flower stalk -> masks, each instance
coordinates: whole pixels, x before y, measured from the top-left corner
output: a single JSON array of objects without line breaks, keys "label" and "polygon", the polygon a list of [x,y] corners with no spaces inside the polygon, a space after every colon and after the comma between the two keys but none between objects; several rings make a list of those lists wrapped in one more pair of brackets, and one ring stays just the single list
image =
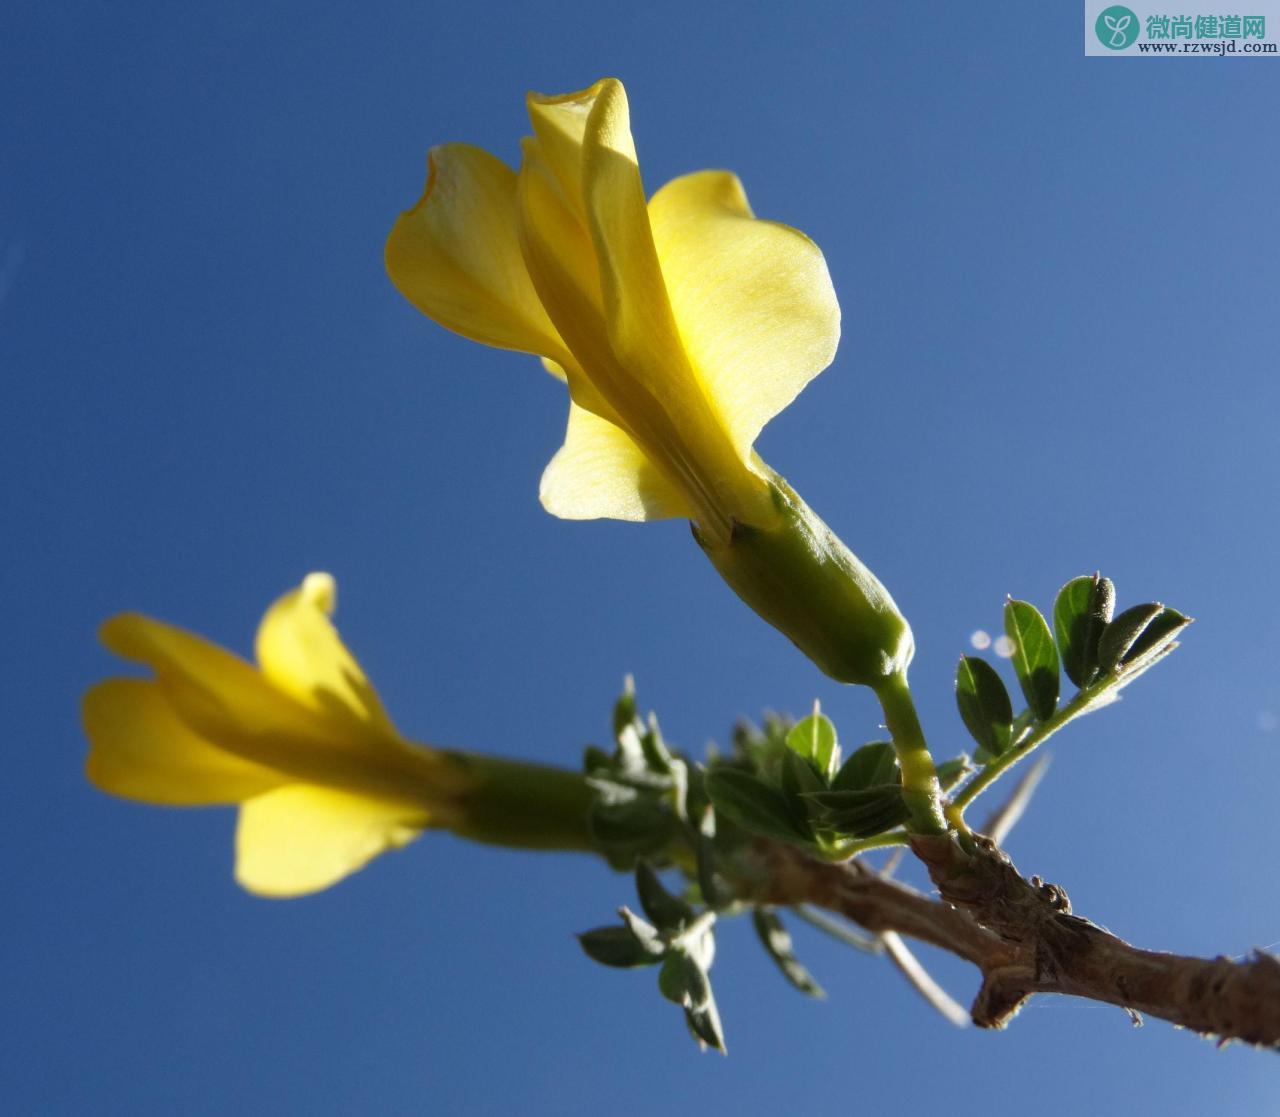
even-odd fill
[{"label": "flower stalk", "polygon": [[941,790],[934,761],[928,748],[909,687],[905,668],[883,681],[876,689],[897,756],[902,778],[902,795],[909,811],[908,831],[919,834],[941,834],[947,831],[947,823],[941,806]]},{"label": "flower stalk", "polygon": [[575,852],[598,852],[598,846],[591,837],[586,818],[594,795],[582,772],[471,752],[449,750],[444,753],[460,769],[468,789],[460,795],[458,818],[448,829],[460,837],[490,845],[513,848]]}]

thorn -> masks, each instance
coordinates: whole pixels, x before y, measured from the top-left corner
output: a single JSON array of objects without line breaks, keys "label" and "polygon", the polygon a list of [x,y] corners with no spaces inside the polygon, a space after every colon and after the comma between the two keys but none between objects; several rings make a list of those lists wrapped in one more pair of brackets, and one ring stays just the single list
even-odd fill
[{"label": "thorn", "polygon": [[899,846],[892,851],[879,871],[879,875],[883,878],[891,878],[899,865],[905,853],[906,846]]},{"label": "thorn", "polygon": [[887,931],[878,935],[891,961],[930,1005],[952,1024],[958,1027],[966,1027],[970,1022],[969,1013],[938,984],[895,932]]},{"label": "thorn", "polygon": [[878,954],[883,952],[884,946],[880,936],[871,936],[860,934],[844,922],[809,904],[800,904],[791,909],[797,917],[841,942],[865,953]]}]

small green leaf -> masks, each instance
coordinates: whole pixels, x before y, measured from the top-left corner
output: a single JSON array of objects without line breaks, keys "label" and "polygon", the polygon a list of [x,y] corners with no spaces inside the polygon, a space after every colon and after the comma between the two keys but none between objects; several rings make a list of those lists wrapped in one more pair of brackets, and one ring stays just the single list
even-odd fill
[{"label": "small green leaf", "polygon": [[707,1003],[700,1009],[685,1008],[686,1023],[692,1035],[703,1046],[709,1046],[725,1054],[726,1050],[722,1027],[714,998],[709,996]]},{"label": "small green leaf", "polygon": [[771,908],[761,906],[753,909],[753,924],[763,946],[784,976],[794,987],[807,995],[820,999],[825,997],[825,992],[794,954],[791,936],[775,911]]},{"label": "small green leaf", "polygon": [[1006,604],[1004,612],[1005,631],[1014,648],[1012,659],[1022,692],[1034,716],[1041,721],[1051,718],[1057,707],[1060,686],[1059,657],[1047,621],[1035,606],[1025,601],[1010,599]]},{"label": "small green leaf", "polygon": [[617,737],[618,745],[615,764],[616,771],[630,775],[648,771],[637,722],[623,726]]},{"label": "small green leaf", "polygon": [[697,1010],[705,1007],[711,996],[711,988],[706,972],[690,955],[681,950],[673,949],[666,954],[658,979],[659,989],[664,997],[679,1005]]},{"label": "small green leaf", "polygon": [[811,763],[788,749],[781,756],[780,789],[790,809],[793,821],[798,831],[805,834],[808,840],[812,840],[812,831],[810,825],[810,808],[804,796],[810,792],[826,790],[826,785],[813,768]]},{"label": "small green leaf", "polygon": [[589,810],[587,820],[589,830],[593,838],[605,851],[612,866],[621,869],[630,869],[634,864],[635,858],[661,849],[668,842],[674,822],[673,816],[649,795],[637,795],[628,801],[618,802],[596,801]]},{"label": "small green leaf", "polygon": [[694,917],[694,910],[683,900],[673,895],[667,890],[650,864],[644,860],[639,860],[636,865],[635,875],[637,892],[642,908],[647,916],[663,931],[673,931],[690,922]]},{"label": "small green leaf", "polygon": [[695,848],[697,879],[703,902],[713,909],[721,907],[725,901],[720,884],[715,873],[715,811],[709,804],[703,812],[698,824]]},{"label": "small green leaf", "polygon": [[1121,671],[1126,674],[1135,671],[1140,672],[1177,646],[1175,638],[1193,619],[1167,606],[1147,627],[1133,644],[1121,661]]},{"label": "small green leaf", "polygon": [[827,782],[831,779],[839,765],[839,750],[836,731],[831,721],[820,713],[815,702],[815,712],[798,722],[787,734],[786,742],[789,749],[810,762]]},{"label": "small green leaf", "polygon": [[901,788],[895,784],[859,790],[831,791],[812,793],[807,796],[821,812],[820,819],[821,824],[844,835],[861,838],[874,836],[906,821],[910,813],[902,796]]},{"label": "small green leaf", "polygon": [[664,959],[658,977],[658,986],[663,997],[682,1007],[686,1001],[686,992],[685,977],[688,958],[682,951],[675,950],[669,952]]},{"label": "small green leaf", "polygon": [[662,959],[663,953],[660,941],[650,940],[656,947],[641,941],[625,926],[605,926],[585,932],[576,936],[584,952],[595,961],[608,966],[619,968],[636,968],[656,964]]},{"label": "small green leaf", "polygon": [[943,791],[950,791],[966,775],[975,769],[968,754],[961,754],[960,756],[937,764],[937,776]]},{"label": "small green leaf", "polygon": [[613,728],[615,740],[620,740],[624,730],[628,727],[635,727],[638,717],[634,681],[633,677],[628,674],[625,678],[623,692],[615,704],[613,714]]},{"label": "small green leaf", "polygon": [[1109,695],[1114,699],[1118,691],[1129,685],[1181,645],[1174,639],[1161,647],[1136,659],[1123,664],[1118,675],[1118,681]]},{"label": "small green leaf", "polygon": [[715,958],[716,944],[714,930],[708,926],[708,929],[686,944],[686,948],[693,959],[705,972],[709,972]]},{"label": "small green leaf", "polygon": [[781,756],[779,779],[784,793],[792,795],[810,791],[825,790],[827,785],[809,760],[803,758],[794,752],[787,750]]},{"label": "small green leaf", "polygon": [[958,666],[956,680],[956,700],[962,720],[979,747],[979,757],[997,757],[1009,747],[1012,737],[1013,710],[1007,689],[994,668],[984,660],[976,657],[962,656]]},{"label": "small green leaf", "polygon": [[1109,675],[1117,670],[1146,631],[1165,610],[1160,603],[1146,603],[1133,606],[1119,614],[1105,629],[1099,643],[1098,659],[1101,672]]},{"label": "small green leaf", "polygon": [[1069,679],[1078,687],[1083,688],[1093,681],[1097,673],[1098,644],[1104,628],[1111,620],[1114,609],[1115,592],[1113,582],[1095,574],[1073,579],[1064,585],[1054,601],[1054,631],[1062,659],[1062,665]]},{"label": "small green leaf", "polygon": [[624,906],[618,909],[618,913],[622,918],[627,929],[641,944],[660,953],[665,951],[666,947],[655,928],[636,915],[628,908]]},{"label": "small green leaf", "polygon": [[640,734],[640,742],[645,759],[650,770],[663,775],[671,773],[673,758],[662,737],[656,716],[650,713],[645,731]]},{"label": "small green leaf", "polygon": [[685,979],[687,995],[687,1007],[697,1011],[705,1008],[711,999],[712,993],[708,975],[696,959],[688,955],[685,970]]},{"label": "small green leaf", "polygon": [[873,742],[855,750],[841,768],[833,780],[831,786],[832,790],[861,790],[878,785],[895,783],[898,779],[896,752],[891,742]]},{"label": "small green leaf", "polygon": [[750,773],[740,769],[722,766],[707,771],[704,782],[705,789],[717,812],[746,831],[795,843],[808,844],[811,840],[796,824],[788,801],[781,792]]}]

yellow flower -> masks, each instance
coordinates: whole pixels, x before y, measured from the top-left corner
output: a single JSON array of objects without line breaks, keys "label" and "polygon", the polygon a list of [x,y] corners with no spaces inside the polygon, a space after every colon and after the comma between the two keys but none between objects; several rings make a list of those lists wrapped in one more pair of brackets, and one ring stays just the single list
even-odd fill
[{"label": "yellow flower", "polygon": [[738,179],[726,171],[705,171],[674,179],[646,202],[621,83],[606,78],[580,93],[527,98],[535,136],[525,139],[519,174],[481,149],[455,143],[431,150],[426,191],[416,206],[399,217],[386,244],[387,269],[398,288],[415,306],[443,325],[476,341],[539,355],[548,369],[566,380],[571,400],[565,442],[542,475],[541,500],[552,513],[567,518],[691,518],[699,545],[734,592],[834,678],[879,688],[904,673],[914,650],[910,630],[883,584],[751,449],[759,432],[833,357],[839,337],[839,309],[821,252],[792,228],[754,218]]},{"label": "yellow flower", "polygon": [[256,634],[258,668],[196,635],[137,614],[121,614],[105,622],[100,635],[109,650],[153,668],[155,678],[114,678],[96,685],[83,698],[84,725],[91,744],[85,773],[101,789],[124,797],[171,805],[240,804],[236,841],[236,879],[251,892],[273,896],[298,895],[328,887],[385,850],[403,845],[429,826],[452,826],[459,813],[456,797],[468,779],[447,754],[408,744],[393,727],[372,687],[330,623],[336,588],[330,575],[316,573],[270,606]]},{"label": "yellow flower", "polygon": [[726,171],[705,171],[676,178],[646,202],[621,82],[605,78],[581,93],[527,98],[535,136],[525,139],[519,174],[479,148],[454,143],[432,149],[425,195],[394,225],[386,249],[387,269],[398,288],[419,309],[446,327],[480,342],[539,355],[549,370],[567,380],[571,400],[566,440],[543,474],[540,496],[548,510],[561,517],[645,520],[679,515],[694,520],[708,545],[727,543],[736,523],[767,527],[778,518],[772,473],[751,450],[759,431],[833,358],[839,334],[839,309],[822,254],[809,239],[792,228],[754,218],[738,178]]}]

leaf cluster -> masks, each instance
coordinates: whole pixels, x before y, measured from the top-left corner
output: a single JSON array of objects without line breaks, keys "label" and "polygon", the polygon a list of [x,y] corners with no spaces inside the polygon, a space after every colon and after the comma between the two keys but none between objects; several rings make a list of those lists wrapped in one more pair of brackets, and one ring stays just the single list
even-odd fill
[{"label": "leaf cluster", "polygon": [[[790,984],[808,995],[822,997],[824,992],[793,951],[791,937],[775,908],[752,900],[739,857],[759,837],[785,842],[825,859],[844,859],[871,848],[905,842],[908,814],[897,753],[891,741],[871,741],[844,755],[835,726],[818,707],[796,723],[768,715],[759,728],[743,722],[734,733],[732,753],[697,765],[666,744],[654,715],[641,719],[630,679],[614,708],[612,751],[589,745],[583,758],[588,783],[595,793],[588,820],[593,837],[613,867],[633,871],[641,916],[622,906],[619,924],[595,928],[577,936],[587,956],[617,969],[657,967],[659,993],[682,1008],[690,1032],[702,1046],[724,1051],[724,1034],[709,975],[715,952],[716,920],[748,911],[762,946]],[[975,742],[974,764],[966,753],[936,766],[942,790],[954,794],[953,810],[960,813],[979,792],[1069,720],[1116,699],[1118,692],[1171,652],[1190,618],[1155,601],[1115,613],[1115,587],[1098,573],[1070,580],[1057,594],[1049,620],[1030,602],[1009,598],[1003,612],[1012,665],[1025,706],[1016,715],[1010,692],[993,664],[977,656],[961,656],[954,691],[961,719]],[[677,867],[686,878],[683,894],[672,893],[661,881],[659,869]],[[1062,677],[1077,689],[1064,703]],[[801,906],[796,913],[817,923]]]},{"label": "leaf cluster", "polygon": [[[833,723],[815,706],[814,712],[781,733],[776,721],[763,732],[740,734],[735,757],[712,765],[704,777],[704,788],[718,815],[748,833],[800,845],[823,857],[840,859],[856,851],[860,843],[888,833],[908,819],[896,753],[890,741],[874,741],[857,748],[845,760]],[[960,756],[938,767],[945,786],[951,786],[971,770],[967,756]]]},{"label": "leaf cluster", "polygon": [[709,908],[699,912],[687,900],[668,891],[649,862],[642,860],[636,863],[635,882],[641,908],[648,922],[624,906],[618,910],[623,923],[596,928],[577,936],[585,954],[599,963],[618,968],[658,967],[658,987],[663,997],[682,1007],[691,1034],[700,1044],[725,1051],[724,1034],[708,975],[715,956],[714,927],[716,916]]},{"label": "leaf cluster", "polygon": [[645,720],[639,716],[632,679],[628,678],[613,713],[614,750],[608,751],[591,744],[584,752],[584,772],[594,795],[587,822],[592,838],[615,869],[632,870],[641,857],[665,861],[665,851],[682,840],[692,811],[705,810],[706,801],[697,769],[668,746],[652,712]]},{"label": "leaf cluster", "polygon": [[[956,670],[955,693],[961,720],[976,744],[975,759],[986,769],[1005,768],[1067,722],[1116,699],[1118,693],[1179,646],[1176,638],[1192,619],[1158,602],[1143,603],[1115,615],[1115,587],[1111,580],[1096,573],[1071,579],[1058,591],[1052,610],[1053,624],[1030,602],[1009,598],[1004,608],[1004,629],[1011,646],[1011,662],[1026,706],[1015,715],[1011,694],[994,666],[982,657],[963,655]],[[1078,689],[1068,701],[1060,704],[1062,675]]]}]

